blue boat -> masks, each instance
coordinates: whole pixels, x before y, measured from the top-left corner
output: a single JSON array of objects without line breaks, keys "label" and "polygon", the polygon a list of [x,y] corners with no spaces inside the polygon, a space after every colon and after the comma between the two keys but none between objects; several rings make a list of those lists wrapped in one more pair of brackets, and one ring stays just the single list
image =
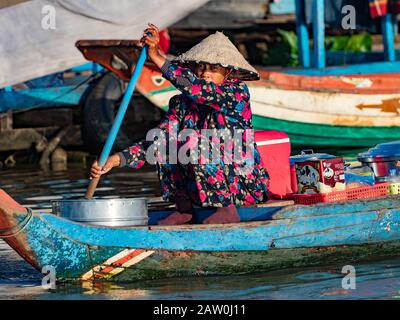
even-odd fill
[{"label": "blue boat", "polygon": [[[49,266],[54,268],[58,280],[63,281],[101,280],[130,281],[141,279],[214,275],[232,275],[262,272],[277,269],[341,262],[345,265],[368,258],[395,256],[400,253],[400,196],[386,196],[377,198],[302,206],[283,201],[274,201],[258,207],[243,207],[238,209],[242,222],[233,224],[208,225],[196,224],[173,226],[157,226],[156,222],[172,212],[164,211],[149,212],[149,225],[132,227],[104,227],[78,223],[51,214],[35,213],[19,204],[0,188],[0,236],[22,257],[40,272]],[[200,221],[210,214],[211,210],[199,209],[196,215]]]}]

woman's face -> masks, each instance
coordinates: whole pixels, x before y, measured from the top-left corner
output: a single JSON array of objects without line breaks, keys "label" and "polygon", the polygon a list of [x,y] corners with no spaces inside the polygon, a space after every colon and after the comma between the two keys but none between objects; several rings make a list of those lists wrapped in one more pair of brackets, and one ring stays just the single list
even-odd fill
[{"label": "woman's face", "polygon": [[199,63],[201,64],[196,64],[196,67],[195,72],[198,77],[203,79],[208,82],[213,82],[217,84],[219,84],[223,83],[223,82],[230,71],[228,68],[226,68],[216,65],[205,64]]}]

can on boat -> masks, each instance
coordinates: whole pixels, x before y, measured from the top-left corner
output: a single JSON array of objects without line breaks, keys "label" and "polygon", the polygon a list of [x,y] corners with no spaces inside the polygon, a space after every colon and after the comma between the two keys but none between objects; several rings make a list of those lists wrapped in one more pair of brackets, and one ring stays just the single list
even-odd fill
[{"label": "can on boat", "polygon": [[95,199],[89,200],[85,199],[73,200],[61,200],[52,202],[53,212],[56,215],[76,222],[100,226],[116,227],[131,226],[141,226],[148,225],[148,211],[147,206],[148,200],[145,198],[132,198],[130,199]]},{"label": "can on boat", "polygon": [[[300,155],[290,157],[291,169],[292,167],[292,181],[297,180],[297,193],[303,194],[324,193],[328,193],[334,191],[340,191],[345,189],[344,166],[344,162],[343,158],[323,153],[315,153],[311,150],[303,150]],[[296,177],[293,177],[294,172]]]}]

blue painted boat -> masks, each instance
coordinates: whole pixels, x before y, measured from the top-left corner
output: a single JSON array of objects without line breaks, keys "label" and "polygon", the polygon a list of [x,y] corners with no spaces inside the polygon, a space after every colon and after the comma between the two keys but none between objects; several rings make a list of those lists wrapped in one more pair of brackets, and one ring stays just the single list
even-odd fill
[{"label": "blue painted boat", "polygon": [[[0,236],[29,263],[39,271],[46,266],[55,267],[57,280],[102,280],[125,281],[171,277],[210,275],[226,275],[261,272],[288,267],[314,265],[340,261],[344,265],[370,257],[394,256],[400,254],[400,195],[308,206],[290,205],[280,202],[267,203],[263,206],[238,208],[243,222],[235,224],[215,225],[198,224],[174,226],[156,226],[156,222],[171,213],[166,211],[149,212],[149,225],[133,227],[102,227],[83,224],[64,219],[52,214],[34,213],[20,205],[0,189]],[[211,214],[210,210],[199,210],[197,216],[200,220]]]}]

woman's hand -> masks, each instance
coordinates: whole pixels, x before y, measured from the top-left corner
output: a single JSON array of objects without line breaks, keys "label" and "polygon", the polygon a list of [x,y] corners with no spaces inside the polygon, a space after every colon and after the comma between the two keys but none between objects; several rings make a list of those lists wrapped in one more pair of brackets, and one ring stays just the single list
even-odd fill
[{"label": "woman's hand", "polygon": [[[148,55],[153,62],[160,68],[162,67],[166,60],[164,56],[160,54],[159,49],[160,36],[159,35],[159,29],[153,24],[149,23],[148,26],[149,26],[146,30],[145,28],[143,36],[139,42],[143,45],[141,46],[147,45],[148,47]],[[148,34],[149,32],[151,35],[150,37]]]},{"label": "woman's hand", "polygon": [[108,172],[114,167],[118,167],[120,164],[120,158],[118,154],[114,154],[108,158],[102,170],[98,164],[98,163],[97,159],[92,165],[90,172],[90,179],[98,178],[103,174],[107,173]]}]

